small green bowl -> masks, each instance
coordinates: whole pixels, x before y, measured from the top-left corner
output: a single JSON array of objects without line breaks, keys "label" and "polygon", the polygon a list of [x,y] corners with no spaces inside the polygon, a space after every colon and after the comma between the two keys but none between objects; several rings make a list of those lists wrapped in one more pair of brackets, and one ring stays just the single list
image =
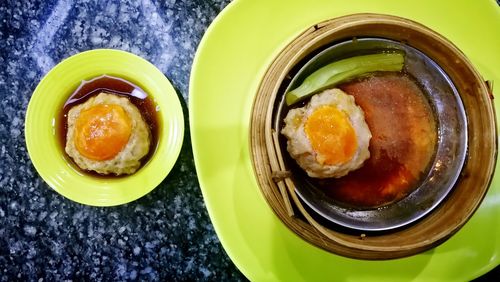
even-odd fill
[{"label": "small green bowl", "polygon": [[[55,191],[69,199],[79,203],[95,206],[111,206],[123,204],[140,198],[158,186],[171,170],[181,150],[184,131],[184,122],[182,108],[176,92],[166,77],[153,65],[140,57],[123,51],[106,49],[98,49],[77,54],[63,61],[53,68],[41,81],[33,93],[27,109],[25,124],[25,135],[28,152],[33,164],[40,175]],[[87,80],[104,74],[124,78],[138,85],[150,95],[156,104],[158,111],[159,126],[158,143],[156,149],[151,158],[135,173],[128,176],[112,178],[104,177],[97,177],[82,173],[67,158],[56,134],[57,120],[62,107],[69,96],[80,84],[83,80]]]}]

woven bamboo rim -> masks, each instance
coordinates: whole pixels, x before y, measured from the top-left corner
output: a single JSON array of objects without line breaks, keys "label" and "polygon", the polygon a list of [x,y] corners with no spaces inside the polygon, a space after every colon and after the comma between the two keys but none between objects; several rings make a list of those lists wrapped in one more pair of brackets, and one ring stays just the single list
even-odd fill
[{"label": "woven bamboo rim", "polygon": [[[254,102],[251,118],[250,141],[254,171],[260,188],[266,200],[280,220],[292,231],[308,242],[327,251],[352,258],[367,259],[389,259],[409,256],[429,249],[438,245],[455,233],[464,225],[478,207],[487,191],[492,177],[496,161],[497,142],[496,137],[496,122],[492,99],[491,89],[460,50],[441,36],[422,25],[406,19],[387,15],[369,14],[355,14],[321,22],[307,29],[282,50],[267,70],[258,89]],[[281,149],[277,141],[279,133],[272,129],[273,107],[278,96],[281,84],[292,68],[312,52],[332,42],[349,39],[354,37],[381,37],[400,41],[420,50],[440,65],[453,81],[463,101],[468,121],[468,156],[461,175],[453,190],[439,207],[418,222],[402,229],[382,234],[347,234],[340,230],[330,229],[319,222],[305,209],[295,192],[295,186],[284,164]]]}]

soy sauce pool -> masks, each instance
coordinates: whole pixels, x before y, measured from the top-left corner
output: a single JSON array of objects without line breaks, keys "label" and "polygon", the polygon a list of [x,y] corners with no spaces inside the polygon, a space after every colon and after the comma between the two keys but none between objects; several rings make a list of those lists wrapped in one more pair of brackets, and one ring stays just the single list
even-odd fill
[{"label": "soy sauce pool", "polygon": [[127,176],[126,174],[117,176],[113,174],[103,175],[93,171],[83,170],[65,153],[65,148],[67,139],[68,123],[67,125],[68,112],[75,106],[84,103],[89,99],[103,92],[127,98],[139,111],[146,124],[148,125],[151,136],[150,146],[147,154],[141,160],[141,166],[139,170],[147,163],[154,153],[158,144],[159,130],[161,125],[158,120],[156,105],[150,96],[139,86],[129,81],[122,78],[107,75],[103,75],[87,81],[83,81],[77,89],[71,94],[62,107],[61,111],[58,116],[57,125],[57,130],[56,134],[58,137],[62,152],[68,161],[80,172],[93,176],[106,178],[109,177],[123,177]]}]

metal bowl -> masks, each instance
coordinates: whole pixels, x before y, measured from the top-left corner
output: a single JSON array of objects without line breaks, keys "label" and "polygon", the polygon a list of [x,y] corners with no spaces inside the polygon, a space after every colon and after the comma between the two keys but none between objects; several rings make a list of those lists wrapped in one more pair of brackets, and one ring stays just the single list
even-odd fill
[{"label": "metal bowl", "polygon": [[[353,39],[335,43],[323,49],[302,64],[296,73],[291,73],[292,77],[286,88],[285,93],[299,85],[308,75],[325,65],[337,60],[361,54],[378,53],[389,50],[402,50],[405,54],[405,64],[404,71],[414,79],[421,88],[433,110],[437,126],[437,133],[438,137],[433,160],[425,175],[421,177],[418,186],[409,194],[400,200],[377,208],[349,207],[328,196],[306,173],[296,165],[294,159],[286,158],[287,166],[292,169],[297,194],[314,212],[330,222],[349,228],[367,231],[378,231],[398,228],[416,221],[432,211],[447,195],[451,191],[461,172],[467,153],[467,118],[461,98],[450,78],[433,60],[415,48],[397,41],[379,38],[353,38]],[[282,94],[281,99],[276,99],[274,127],[278,133],[284,126],[283,121],[289,109]],[[286,153],[286,139],[282,136],[280,142],[282,151]]]}]

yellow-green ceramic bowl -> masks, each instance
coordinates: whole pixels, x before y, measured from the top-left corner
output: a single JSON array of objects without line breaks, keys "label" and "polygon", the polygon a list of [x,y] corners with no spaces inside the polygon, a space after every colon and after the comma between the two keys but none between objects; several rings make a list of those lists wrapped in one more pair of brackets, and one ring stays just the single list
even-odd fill
[{"label": "yellow-green ceramic bowl", "polygon": [[[184,125],[182,107],[174,89],[166,77],[153,65],[147,61],[135,55],[123,51],[104,49],[98,49],[77,54],[63,61],[56,66],[44,77],[35,90],[28,106],[25,123],[25,133],[28,152],[33,163],[40,176],[56,191],[67,198],[79,203],[96,206],[110,206],[122,204],[138,199],[154,189],[167,175],[172,168],[180,152],[183,137]],[[157,147],[153,155],[145,165],[132,175],[116,178],[97,177],[81,173],[67,158],[56,134],[57,121],[63,105],[69,96],[80,84],[83,80],[87,80],[105,74],[123,78],[138,85],[152,97],[157,106],[160,127]]]}]

